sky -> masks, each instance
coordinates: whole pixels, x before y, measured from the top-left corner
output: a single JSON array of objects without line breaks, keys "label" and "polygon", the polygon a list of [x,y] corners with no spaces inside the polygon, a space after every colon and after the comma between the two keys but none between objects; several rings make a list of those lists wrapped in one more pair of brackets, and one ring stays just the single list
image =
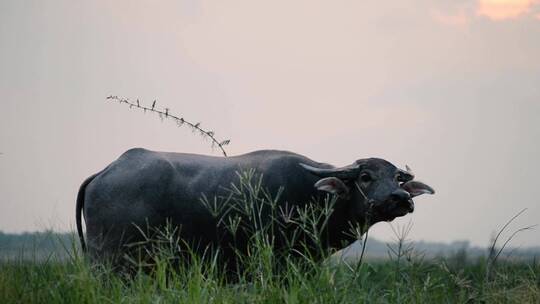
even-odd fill
[{"label": "sky", "polygon": [[[186,152],[219,155],[208,143],[185,128],[179,128],[173,123],[105,100],[111,94],[148,104],[157,99],[157,105],[215,131],[218,138],[232,140],[226,151],[232,156],[260,149],[283,149],[303,154],[315,160],[341,166],[361,158],[382,157],[401,167],[410,166],[418,178],[436,188],[436,195],[416,198],[416,212],[396,221],[392,225],[414,224],[409,239],[446,242],[468,240],[475,245],[487,245],[492,235],[513,215],[527,207],[504,236],[523,226],[540,224],[540,59],[540,0],[386,1],[261,1],[247,0],[211,1],[74,1],[0,0],[0,201],[0,230],[10,232],[52,229],[64,231],[74,229],[75,197],[82,181],[111,162],[130,147],[144,147],[152,150]],[[513,240],[513,246],[540,246],[539,229],[521,233]],[[392,240],[393,234],[388,223],[377,223],[369,233],[380,240]]]}]

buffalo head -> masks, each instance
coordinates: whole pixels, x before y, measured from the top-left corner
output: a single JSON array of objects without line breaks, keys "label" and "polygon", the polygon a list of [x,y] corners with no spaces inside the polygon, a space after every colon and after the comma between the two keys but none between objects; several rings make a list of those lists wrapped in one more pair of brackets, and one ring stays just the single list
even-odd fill
[{"label": "buffalo head", "polygon": [[398,217],[403,216],[414,211],[413,197],[426,193],[433,194],[434,190],[430,186],[414,180],[414,176],[410,169],[404,170],[398,168],[386,160],[375,158],[357,160],[353,164],[339,168],[318,168],[303,164],[300,164],[303,168],[322,178],[314,184],[317,189],[338,195],[342,199],[349,201],[351,215],[358,220],[369,224],[373,224],[380,221],[390,221]]}]

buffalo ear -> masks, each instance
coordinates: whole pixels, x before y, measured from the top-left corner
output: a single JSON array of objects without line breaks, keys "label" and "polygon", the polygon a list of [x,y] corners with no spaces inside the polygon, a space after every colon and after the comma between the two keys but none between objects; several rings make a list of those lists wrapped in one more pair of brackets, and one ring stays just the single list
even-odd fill
[{"label": "buffalo ear", "polygon": [[334,194],[336,194],[341,197],[345,197],[347,196],[349,192],[349,188],[343,181],[338,178],[334,177],[328,177],[320,180],[316,182],[314,186],[319,190],[328,192]]},{"label": "buffalo ear", "polygon": [[412,197],[418,196],[424,194],[434,194],[435,190],[431,187],[421,182],[412,180],[414,181],[408,181],[401,185],[401,188],[408,192],[411,196]]}]

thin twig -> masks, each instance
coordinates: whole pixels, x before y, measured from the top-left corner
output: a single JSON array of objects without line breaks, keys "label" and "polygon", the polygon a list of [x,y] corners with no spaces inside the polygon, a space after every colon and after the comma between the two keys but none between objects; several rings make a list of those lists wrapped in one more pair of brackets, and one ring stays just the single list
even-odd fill
[{"label": "thin twig", "polygon": [[494,239],[492,243],[492,245],[489,251],[490,256],[491,255],[494,253],[496,244],[500,236],[503,232],[508,226],[511,222],[521,215],[521,214],[527,210],[527,208],[524,208],[515,215],[509,220],[506,222],[504,226],[500,229],[498,233]]},{"label": "thin twig", "polygon": [[213,147],[217,146],[221,151],[224,156],[227,157],[227,154],[223,146],[230,144],[230,140],[218,141],[215,136],[215,132],[201,128],[200,123],[193,123],[184,119],[183,117],[180,117],[170,113],[170,109],[166,107],[163,111],[156,108],[156,100],[154,100],[151,107],[146,107],[140,104],[139,100],[132,102],[127,99],[121,98],[111,95],[107,97],[107,100],[119,102],[121,104],[125,104],[132,108],[137,108],[143,110],[144,112],[148,111],[156,113],[162,118],[164,117],[172,119],[176,122],[178,126],[187,125],[194,131],[199,132],[201,136],[210,138]]},{"label": "thin twig", "polygon": [[498,258],[505,248],[510,241],[519,233],[528,230],[533,229],[536,225],[529,226],[521,228],[513,232],[510,237],[509,236],[500,249],[495,254],[495,249],[497,242],[501,235],[512,222],[523,213],[528,209],[524,208],[510,219],[505,224],[498,232],[494,239],[493,238],[492,244],[490,248],[486,268],[486,282],[491,278],[492,269],[496,263]]},{"label": "thin twig", "polygon": [[534,229],[537,225],[530,225],[532,226],[523,227],[515,231],[503,244],[496,254],[493,259],[493,264],[494,264],[499,256],[507,245],[518,233],[528,230]]},{"label": "thin twig", "polygon": [[369,226],[366,230],[365,236],[364,237],[362,241],[362,248],[360,256],[358,263],[357,261],[356,273],[358,273],[359,270],[363,262],[364,258],[365,250],[367,246],[367,244],[369,233]]}]

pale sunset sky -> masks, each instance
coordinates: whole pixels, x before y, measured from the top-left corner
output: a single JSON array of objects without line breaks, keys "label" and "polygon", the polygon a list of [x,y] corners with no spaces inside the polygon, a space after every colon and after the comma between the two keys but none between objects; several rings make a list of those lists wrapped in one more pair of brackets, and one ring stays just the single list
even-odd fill
[{"label": "pale sunset sky", "polygon": [[[156,98],[158,105],[216,131],[217,137],[232,140],[226,151],[233,156],[259,149],[284,149],[339,166],[367,157],[382,157],[401,167],[411,166],[418,178],[436,188],[436,195],[418,197],[415,212],[393,223],[414,223],[409,239],[448,242],[467,239],[476,245],[486,245],[494,231],[520,209],[529,208],[510,229],[540,223],[540,0],[376,1],[265,1],[243,0],[215,1],[138,1],[1,0],[0,13],[0,231],[17,232],[50,229],[66,231],[74,228],[75,200],[79,185],[88,176],[100,170],[130,147],[219,155],[208,143],[175,123],[107,102],[105,97],[112,94],[149,104]],[[519,234],[512,246],[540,246],[539,229]],[[371,235],[384,241],[393,238],[388,223],[375,224]]]}]

